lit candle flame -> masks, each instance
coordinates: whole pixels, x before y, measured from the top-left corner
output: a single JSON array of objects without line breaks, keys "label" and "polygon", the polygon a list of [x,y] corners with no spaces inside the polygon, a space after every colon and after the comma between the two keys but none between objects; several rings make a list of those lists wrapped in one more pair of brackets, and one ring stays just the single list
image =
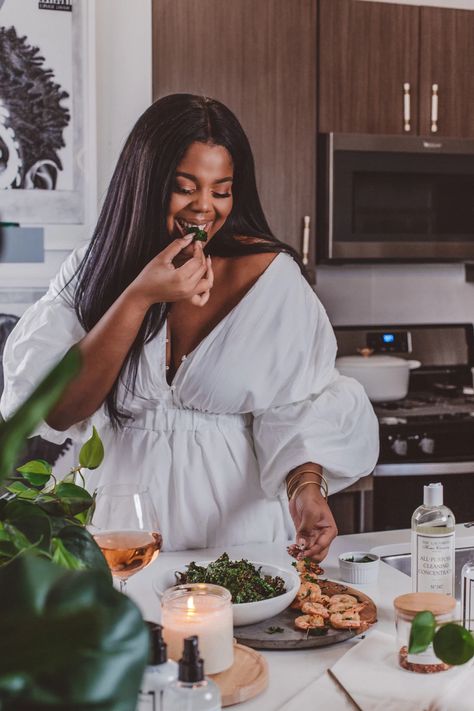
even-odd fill
[{"label": "lit candle flame", "polygon": [[187,610],[189,615],[193,615],[195,613],[196,609],[194,603],[193,597],[191,595],[187,600]]}]

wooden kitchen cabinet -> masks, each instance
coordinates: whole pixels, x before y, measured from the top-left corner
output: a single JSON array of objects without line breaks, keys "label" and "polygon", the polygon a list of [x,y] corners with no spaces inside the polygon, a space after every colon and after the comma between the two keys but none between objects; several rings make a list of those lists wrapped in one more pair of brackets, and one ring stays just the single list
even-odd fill
[{"label": "wooden kitchen cabinet", "polygon": [[[315,220],[316,112],[316,30],[317,8],[315,0],[173,0],[153,0],[153,90],[155,99],[174,92],[188,92],[210,96],[223,102],[238,116],[249,138],[255,157],[258,188],[265,213],[274,234],[301,252],[304,215],[310,215],[312,228]],[[310,238],[310,264],[314,263],[314,241]]]},{"label": "wooden kitchen cabinet", "polygon": [[[384,3],[362,2],[358,0],[319,0],[319,108],[318,131],[325,132],[369,133],[384,134],[404,134],[403,110],[404,106],[404,83],[409,82],[411,98],[418,93],[418,54],[419,8],[413,6]],[[411,122],[412,132],[417,132],[418,119],[416,102],[411,100]]]},{"label": "wooden kitchen cabinet", "polygon": [[428,7],[421,7],[420,59],[420,75],[423,79],[420,83],[420,135],[427,135],[431,134],[432,122],[431,109],[433,84],[438,85],[438,110],[437,135],[464,138],[474,138],[474,11],[456,10]]},{"label": "wooden kitchen cabinet", "polygon": [[[474,11],[348,0],[319,0],[319,132],[336,132],[416,135],[431,136],[474,137]],[[437,85],[438,103],[438,121],[433,121],[432,108],[433,85]],[[404,86],[409,83],[409,121],[405,121]]]}]

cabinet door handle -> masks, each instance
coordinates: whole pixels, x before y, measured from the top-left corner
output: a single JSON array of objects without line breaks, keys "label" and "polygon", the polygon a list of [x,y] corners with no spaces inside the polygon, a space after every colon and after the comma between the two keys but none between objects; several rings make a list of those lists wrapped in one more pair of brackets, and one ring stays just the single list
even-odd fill
[{"label": "cabinet door handle", "polygon": [[438,133],[438,83],[432,84],[431,107],[431,133]]},{"label": "cabinet door handle", "polygon": [[411,132],[411,108],[410,83],[406,82],[403,85],[404,94],[403,97],[403,114],[404,132]]},{"label": "cabinet door handle", "polygon": [[308,265],[309,261],[309,249],[310,227],[310,216],[304,216],[303,220],[304,220],[303,234],[302,247],[302,261],[304,265]]}]

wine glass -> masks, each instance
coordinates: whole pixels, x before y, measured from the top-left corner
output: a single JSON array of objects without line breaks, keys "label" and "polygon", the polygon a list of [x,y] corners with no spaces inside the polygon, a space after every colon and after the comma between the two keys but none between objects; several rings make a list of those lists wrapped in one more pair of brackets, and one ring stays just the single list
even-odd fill
[{"label": "wine glass", "polygon": [[87,528],[100,548],[114,577],[119,580],[120,592],[125,592],[128,578],[144,568],[155,560],[162,546],[162,538],[155,508],[152,501],[151,492],[145,487],[141,488],[134,484],[110,484],[97,488],[93,495],[93,503],[89,516]]}]

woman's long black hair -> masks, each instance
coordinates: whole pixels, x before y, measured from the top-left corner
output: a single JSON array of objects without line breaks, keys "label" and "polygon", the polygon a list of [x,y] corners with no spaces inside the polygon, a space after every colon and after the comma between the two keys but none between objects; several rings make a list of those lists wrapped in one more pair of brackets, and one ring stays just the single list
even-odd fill
[{"label": "woman's long black hair", "polygon": [[[257,191],[253,155],[247,138],[235,115],[220,102],[209,98],[187,94],[173,94],[160,99],[151,105],[138,120],[131,132],[119,157],[91,242],[78,270],[74,301],[74,307],[80,323],[89,332],[145,266],[172,241],[167,229],[166,220],[177,167],[190,145],[199,142],[222,146],[228,150],[233,162],[233,208],[225,223],[205,248],[207,254],[227,257],[266,252],[287,252],[296,260],[305,278],[309,279],[299,256],[293,248],[278,240],[271,232],[263,212]],[[119,409],[117,398],[118,381],[122,378],[127,388],[133,392],[141,353],[145,343],[154,338],[163,325],[171,304],[156,303],[149,309],[115,383],[106,399],[106,409],[114,427],[120,427],[128,415]],[[240,236],[261,238],[251,243],[241,240]]]}]

